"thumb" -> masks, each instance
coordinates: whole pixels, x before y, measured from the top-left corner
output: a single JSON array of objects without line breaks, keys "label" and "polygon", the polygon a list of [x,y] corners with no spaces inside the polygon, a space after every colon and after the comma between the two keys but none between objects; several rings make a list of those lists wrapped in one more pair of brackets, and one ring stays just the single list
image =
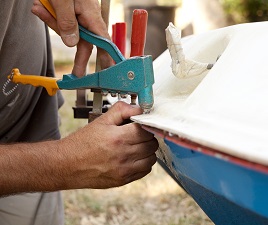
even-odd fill
[{"label": "thumb", "polygon": [[124,102],[120,101],[115,104],[101,117],[104,121],[104,123],[110,125],[114,125],[118,126],[123,124],[125,120],[129,119],[132,116],[142,114],[142,109],[138,106],[134,105],[130,105]]},{"label": "thumb", "polygon": [[69,46],[70,47],[76,46],[79,40],[79,34],[78,23],[75,14],[75,8],[73,0],[65,0],[64,2],[61,0],[53,0],[55,1],[51,1],[51,3],[55,11],[55,12],[57,19],[57,24],[60,35],[65,45]]}]

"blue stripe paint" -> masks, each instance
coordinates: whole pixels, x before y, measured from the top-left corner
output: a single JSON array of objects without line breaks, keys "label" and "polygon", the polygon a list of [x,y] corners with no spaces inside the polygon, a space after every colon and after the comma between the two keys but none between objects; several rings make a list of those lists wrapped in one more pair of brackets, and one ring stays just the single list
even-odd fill
[{"label": "blue stripe paint", "polygon": [[[166,155],[170,155],[171,163],[177,174],[183,187],[196,199],[200,201],[200,195],[203,195],[196,190],[192,190],[193,184],[189,183],[194,183],[198,186],[209,192],[211,197],[212,192],[214,196],[214,201],[219,201],[220,198],[222,207],[225,203],[234,209],[237,207],[247,211],[247,215],[243,215],[243,218],[250,216],[246,221],[250,221],[252,225],[254,220],[253,215],[268,224],[268,175],[257,171],[251,170],[224,160],[185,148],[167,140],[164,142],[169,146],[170,152]],[[206,213],[212,217],[217,211],[212,204],[210,209],[206,203]],[[236,224],[242,224],[246,222],[240,223],[236,220]],[[205,203],[199,202],[200,206]],[[201,198],[206,201],[205,196]],[[226,199],[224,204],[222,199]],[[255,224],[263,224],[259,222]]]}]

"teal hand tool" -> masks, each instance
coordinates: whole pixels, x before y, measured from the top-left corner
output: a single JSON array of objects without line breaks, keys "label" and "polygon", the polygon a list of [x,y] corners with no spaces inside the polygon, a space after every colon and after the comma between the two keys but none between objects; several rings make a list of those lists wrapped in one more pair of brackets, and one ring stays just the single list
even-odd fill
[{"label": "teal hand tool", "polygon": [[107,51],[111,57],[112,57],[116,64],[108,68],[92,74],[88,74],[83,77],[79,78],[72,74],[64,75],[62,79],[58,79],[31,75],[21,75],[18,69],[13,69],[12,73],[9,77],[13,82],[17,83],[30,84],[34,86],[42,86],[46,88],[47,92],[51,95],[55,94],[58,89],[100,89],[105,94],[109,93],[113,94],[117,93],[121,95],[132,94],[136,94],[138,97],[138,101],[140,106],[144,111],[146,113],[150,111],[153,105],[153,90],[152,86],[154,82],[154,76],[151,56],[139,56],[126,59],[121,53],[115,44],[109,40],[94,34],[81,26],[79,28],[81,38],[94,45]]}]

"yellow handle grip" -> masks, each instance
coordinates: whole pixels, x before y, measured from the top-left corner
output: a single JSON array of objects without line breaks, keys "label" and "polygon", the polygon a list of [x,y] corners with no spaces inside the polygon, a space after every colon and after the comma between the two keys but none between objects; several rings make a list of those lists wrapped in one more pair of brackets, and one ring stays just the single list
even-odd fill
[{"label": "yellow handle grip", "polygon": [[50,96],[52,96],[56,94],[57,90],[59,90],[57,83],[58,78],[46,77],[31,75],[23,75],[18,71],[20,70],[16,68],[12,70],[12,74],[7,77],[13,82],[16,83],[29,84],[33,86],[37,87],[41,86],[45,88]]},{"label": "yellow handle grip", "polygon": [[45,8],[49,11],[52,16],[56,19],[56,14],[49,1],[47,0],[40,0],[40,1]]},{"label": "yellow handle grip", "polygon": [[[15,83],[28,84],[37,87],[41,86],[45,88],[50,96],[52,96],[56,94],[57,90],[59,90],[59,88],[56,81],[60,79],[49,77],[38,76],[32,75],[24,75],[20,74],[19,69],[15,68],[12,70],[12,74],[7,77],[13,82]],[[49,1],[47,0],[40,0],[40,1],[45,8],[49,11],[52,16],[56,19],[56,14]]]}]

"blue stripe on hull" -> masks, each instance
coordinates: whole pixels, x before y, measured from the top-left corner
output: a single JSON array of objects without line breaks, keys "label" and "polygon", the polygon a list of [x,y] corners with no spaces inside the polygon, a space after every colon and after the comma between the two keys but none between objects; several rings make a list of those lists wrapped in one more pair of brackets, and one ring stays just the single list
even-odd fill
[{"label": "blue stripe on hull", "polygon": [[263,173],[259,172],[231,163],[220,158],[217,158],[179,146],[170,141],[164,140],[170,150],[164,150],[165,159],[169,160],[168,164],[172,166],[173,172],[177,178],[177,180],[196,201],[210,218],[217,224],[248,224],[252,225],[257,224],[268,224],[268,175]]}]

